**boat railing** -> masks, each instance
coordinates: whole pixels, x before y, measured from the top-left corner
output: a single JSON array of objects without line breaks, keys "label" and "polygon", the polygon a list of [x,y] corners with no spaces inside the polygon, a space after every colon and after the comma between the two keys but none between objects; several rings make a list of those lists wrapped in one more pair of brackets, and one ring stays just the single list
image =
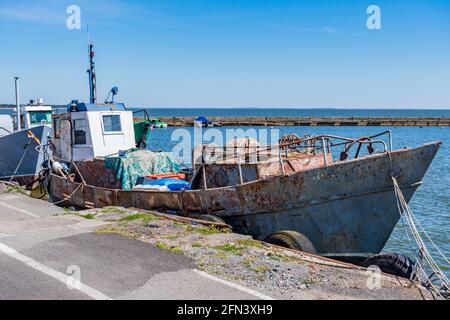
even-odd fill
[{"label": "boat railing", "polygon": [[143,117],[144,120],[149,120],[150,118],[150,116],[147,109],[143,109],[139,110],[133,111],[133,116],[137,115],[135,114],[140,114],[141,112],[144,116]]},{"label": "boat railing", "polygon": [[[282,143],[270,145],[253,145],[249,143],[245,145],[229,145],[224,147],[220,147],[215,145],[202,145],[201,163],[207,163],[211,164],[235,160],[239,158],[262,154],[266,153],[272,156],[278,156],[278,150],[285,151],[286,155],[291,151],[298,151],[303,150],[309,152],[321,151],[324,153],[330,153],[332,148],[343,146],[345,152],[349,152],[355,145],[360,151],[361,145],[381,145],[383,149],[381,152],[393,151],[391,131],[387,131],[373,136],[366,136],[355,139],[333,135],[319,135],[301,138],[297,140],[286,143]],[[213,158],[207,155],[220,154],[227,156],[211,161],[204,160]],[[388,144],[382,139],[374,139],[383,135],[388,135],[389,140]],[[355,158],[358,158],[360,152],[356,152]],[[333,142],[337,140],[338,142]]]},{"label": "boat railing", "polygon": [[[373,154],[376,152],[374,146],[379,145],[383,148],[378,153],[385,153],[393,150],[392,136],[392,132],[388,130],[372,136],[366,136],[355,139],[341,136],[324,134],[300,138],[298,137],[288,142],[262,146],[260,145],[251,145],[249,141],[244,146],[240,145],[234,145],[223,147],[208,145],[202,145],[200,166],[203,174],[205,188],[206,184],[205,165],[224,163],[236,163],[238,167],[238,171],[240,183],[244,183],[242,168],[243,163],[249,163],[245,160],[253,159],[255,163],[260,163],[264,156],[271,159],[278,158],[282,173],[286,174],[285,164],[291,152],[300,152],[310,154],[316,154],[320,152],[323,154],[325,166],[331,164],[329,160],[328,154],[332,153],[332,149],[339,147],[345,148],[340,155],[339,161],[344,161],[348,160],[350,150],[356,147],[354,159],[357,159],[361,153],[362,146],[366,144],[369,154]],[[381,139],[376,139],[387,135],[388,142]],[[195,170],[195,159],[193,159],[194,168]],[[280,142],[284,140],[280,139]]]}]

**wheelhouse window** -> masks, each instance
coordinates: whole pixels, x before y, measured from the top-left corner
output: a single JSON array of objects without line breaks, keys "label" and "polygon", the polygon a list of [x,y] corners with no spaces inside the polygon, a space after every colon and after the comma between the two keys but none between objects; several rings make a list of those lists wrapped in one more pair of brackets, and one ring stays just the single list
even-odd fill
[{"label": "wheelhouse window", "polygon": [[53,125],[55,138],[60,138],[61,128],[61,119],[59,118],[55,118],[53,121]]},{"label": "wheelhouse window", "polygon": [[51,111],[39,111],[35,112],[30,112],[30,120],[31,124],[47,124],[51,123],[52,113]]},{"label": "wheelhouse window", "polygon": [[87,143],[86,138],[86,120],[82,119],[78,120],[74,120],[73,122],[74,126],[74,144],[77,145],[83,145]]},{"label": "wheelhouse window", "polygon": [[103,115],[103,127],[105,132],[122,132],[121,123],[120,115]]}]

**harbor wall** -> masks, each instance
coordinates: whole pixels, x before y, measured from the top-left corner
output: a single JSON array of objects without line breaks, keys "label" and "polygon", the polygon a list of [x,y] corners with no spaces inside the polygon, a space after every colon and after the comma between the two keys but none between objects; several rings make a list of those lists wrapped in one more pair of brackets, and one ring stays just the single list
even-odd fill
[{"label": "harbor wall", "polygon": [[[214,122],[223,126],[414,126],[418,127],[433,126],[450,126],[450,118],[404,118],[382,117],[208,117],[209,120]],[[167,122],[169,126],[193,126],[193,117],[161,117],[160,120]]]}]

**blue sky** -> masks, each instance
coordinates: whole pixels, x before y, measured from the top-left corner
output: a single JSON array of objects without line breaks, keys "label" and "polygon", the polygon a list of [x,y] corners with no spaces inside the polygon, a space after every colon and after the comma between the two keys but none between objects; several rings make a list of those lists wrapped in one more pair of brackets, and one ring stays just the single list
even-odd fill
[{"label": "blue sky", "polygon": [[[99,98],[104,99],[112,85],[120,86],[120,100],[131,106],[318,107],[372,108],[377,107],[408,108],[450,108],[450,1],[426,0],[375,0],[371,1],[355,0],[306,1],[296,0],[148,0],[144,1],[94,0],[67,1],[61,0],[1,0],[0,5],[0,103],[14,102],[14,75],[21,76],[21,101],[41,97],[50,103],[65,104],[74,98],[87,100],[87,39],[85,27],[89,24],[96,51]],[[83,31],[66,29],[67,7],[72,4],[80,5]],[[382,30],[371,30],[366,27],[367,7],[372,4],[380,5],[382,15]]]}]

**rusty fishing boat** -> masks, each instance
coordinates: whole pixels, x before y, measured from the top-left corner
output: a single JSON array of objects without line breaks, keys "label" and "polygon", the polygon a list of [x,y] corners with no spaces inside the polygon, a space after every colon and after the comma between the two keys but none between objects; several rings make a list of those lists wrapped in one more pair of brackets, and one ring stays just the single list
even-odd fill
[{"label": "rusty fishing boat", "polygon": [[[441,142],[434,142],[415,148],[394,149],[391,132],[387,131],[373,136],[351,138],[328,135],[305,137],[287,136],[276,145],[263,146],[249,143],[233,143],[225,147],[201,146],[193,156],[192,172],[186,174],[184,180],[188,187],[177,190],[149,189],[137,186],[124,189],[119,172],[128,172],[122,166],[119,170],[106,165],[112,154],[118,162],[124,161],[140,139],[135,139],[132,112],[112,100],[103,104],[96,103],[93,63],[91,63],[91,101],[87,104],[74,101],[68,108],[68,113],[53,116],[52,154],[46,180],[51,201],[60,205],[81,208],[100,208],[108,206],[130,207],[174,213],[181,215],[226,222],[238,233],[249,235],[260,240],[326,256],[338,257],[359,256],[365,257],[377,254],[382,250],[400,218],[392,178],[396,178],[407,202],[411,200],[439,149]],[[132,163],[134,169],[146,166],[146,161]]]},{"label": "rusty fishing boat", "polygon": [[[107,206],[130,207],[176,213],[187,216],[216,216],[232,226],[235,232],[251,235],[255,238],[329,256],[351,255],[366,256],[379,253],[383,248],[400,217],[397,206],[391,176],[396,177],[407,200],[412,199],[442,142],[430,143],[417,148],[392,150],[392,139],[389,131],[379,135],[354,139],[327,135],[299,138],[273,146],[244,146],[244,150],[236,145],[226,148],[202,147],[200,161],[194,159],[193,174],[185,176],[190,183],[189,189],[174,191],[147,190],[143,187],[125,190],[121,185],[117,170],[106,167],[105,160],[109,155],[133,148],[135,144],[132,115],[120,105],[77,104],[69,113],[55,116],[52,143],[54,157],[67,164],[66,174],[61,174],[61,170],[53,170],[48,177],[48,191],[53,202],[80,208],[99,208]],[[332,150],[342,148],[336,161]],[[360,157],[364,146],[367,154]],[[388,142],[381,140],[383,136],[388,138]]]}]

